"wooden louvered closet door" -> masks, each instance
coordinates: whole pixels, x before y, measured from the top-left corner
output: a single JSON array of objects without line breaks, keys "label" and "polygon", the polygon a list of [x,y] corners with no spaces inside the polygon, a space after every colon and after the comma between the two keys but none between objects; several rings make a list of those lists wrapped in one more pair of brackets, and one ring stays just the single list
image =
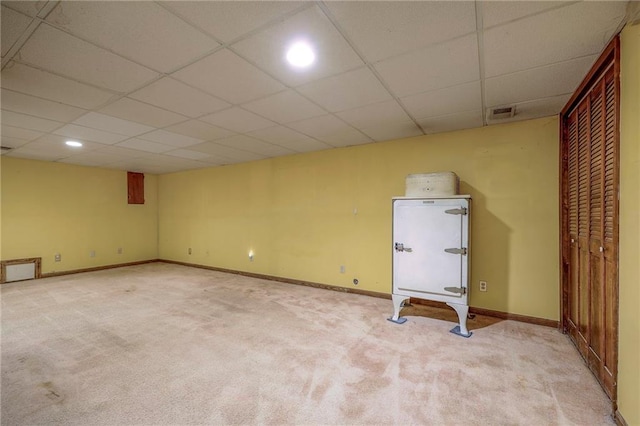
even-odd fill
[{"label": "wooden louvered closet door", "polygon": [[618,325],[618,283],[617,279],[618,261],[618,117],[619,89],[618,38],[605,51],[579,89],[562,112],[562,144],[561,149],[562,205],[562,325],[611,399],[615,402],[616,392]]}]

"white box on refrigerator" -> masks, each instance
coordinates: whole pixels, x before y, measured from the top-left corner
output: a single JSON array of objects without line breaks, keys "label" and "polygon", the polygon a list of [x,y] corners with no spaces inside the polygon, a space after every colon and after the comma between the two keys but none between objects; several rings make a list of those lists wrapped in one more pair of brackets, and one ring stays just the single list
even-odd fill
[{"label": "white box on refrigerator", "polygon": [[426,197],[452,195],[459,195],[459,178],[454,172],[439,172],[433,173],[411,174],[407,176],[405,180],[406,184],[405,196],[410,197]]}]

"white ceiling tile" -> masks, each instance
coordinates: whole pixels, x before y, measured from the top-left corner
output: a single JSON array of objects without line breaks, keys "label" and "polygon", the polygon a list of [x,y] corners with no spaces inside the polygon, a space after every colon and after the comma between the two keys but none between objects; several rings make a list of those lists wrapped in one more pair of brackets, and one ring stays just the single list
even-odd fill
[{"label": "white ceiling tile", "polygon": [[3,138],[8,137],[22,139],[27,141],[31,141],[43,135],[43,132],[34,131],[8,125],[3,121],[1,128],[1,133]]},{"label": "white ceiling tile", "polygon": [[71,156],[58,160],[59,162],[73,164],[95,167],[120,168],[115,165],[124,162],[136,161],[136,159],[150,154],[146,152],[111,146],[105,146],[107,147],[97,149],[87,152],[83,152],[73,153]]},{"label": "white ceiling tile", "polygon": [[485,76],[490,77],[589,55],[598,54],[618,26],[624,15],[626,3],[617,1],[605,2],[587,2],[574,4],[486,30],[484,36]]},{"label": "white ceiling tile", "polygon": [[562,109],[568,101],[572,94],[565,94],[567,95],[554,96],[552,97],[525,102],[517,103],[515,104],[516,112],[515,116],[509,119],[495,120],[488,120],[488,124],[499,124],[514,121],[520,121],[555,115],[559,114]]},{"label": "white ceiling tile", "polygon": [[359,129],[365,134],[377,142],[423,135],[422,130],[412,121],[406,121],[402,122],[393,122],[382,125],[379,124]]},{"label": "white ceiling tile", "polygon": [[89,167],[103,167],[102,165],[90,160],[89,158],[74,156],[69,157],[65,158],[55,161],[61,163],[74,165],[78,166]]},{"label": "white ceiling tile", "polygon": [[236,107],[228,109],[200,118],[202,120],[223,128],[232,130],[239,133],[244,133],[260,129],[274,126],[276,124],[264,118],[243,109]]},{"label": "white ceiling tile", "polygon": [[10,8],[14,10],[18,11],[31,17],[35,17],[37,14],[47,2],[46,0],[36,1],[28,1],[22,0],[10,1],[6,1],[2,0],[2,5]]},{"label": "white ceiling tile", "polygon": [[201,1],[174,1],[162,3],[164,6],[199,28],[220,40],[226,42],[231,41],[246,33],[256,29],[273,20],[302,6],[305,2],[283,1],[217,1],[213,2]]},{"label": "white ceiling tile", "polygon": [[209,154],[215,157],[229,161],[229,160],[237,162],[240,161],[252,161],[266,158],[266,156],[221,145],[214,142],[206,142],[191,147],[188,149]]},{"label": "white ceiling tile", "polygon": [[134,138],[125,141],[117,144],[118,147],[130,148],[131,149],[155,153],[159,153],[168,151],[174,149],[175,147],[150,141]]},{"label": "white ceiling tile", "polygon": [[215,143],[226,146],[263,155],[269,157],[287,155],[294,153],[295,152],[281,146],[269,143],[244,135],[237,135],[230,137],[216,140]]},{"label": "white ceiling tile", "polygon": [[459,130],[482,127],[483,123],[482,112],[479,107],[477,110],[457,113],[439,117],[435,117],[418,120],[418,122],[427,134],[431,134]]},{"label": "white ceiling tile", "polygon": [[243,105],[243,107],[272,120],[280,124],[304,119],[325,114],[324,110],[290,89],[286,91],[255,101]]},{"label": "white ceiling tile", "polygon": [[52,120],[63,121],[65,122],[73,120],[86,112],[86,110],[63,104],[4,89],[1,89],[1,96],[2,108],[7,110],[36,116]]},{"label": "white ceiling tile", "polygon": [[89,152],[77,154],[72,155],[59,161],[63,163],[73,164],[87,166],[96,167],[107,166],[118,161],[122,161],[121,157],[104,153],[99,150]]},{"label": "white ceiling tile", "polygon": [[107,144],[113,144],[122,141],[129,137],[127,136],[87,127],[72,124],[68,124],[55,131],[54,134],[77,139],[81,141],[92,141]]},{"label": "white ceiling tile", "polygon": [[115,157],[119,160],[122,160],[130,158],[136,158],[148,155],[148,153],[141,151],[122,147],[118,146],[109,145],[102,147],[97,150],[92,152],[98,152],[107,155]]},{"label": "white ceiling tile", "polygon": [[284,89],[283,85],[229,50],[223,49],[173,74],[174,77],[182,81],[227,101],[236,104],[242,103],[275,93]]},{"label": "white ceiling tile", "polygon": [[172,156],[169,156],[165,154],[159,154],[157,160],[145,160],[144,166],[146,170],[145,173],[162,174],[172,173],[182,171],[210,167],[212,166],[203,160],[194,160]]},{"label": "white ceiling tile", "polygon": [[[119,161],[122,161],[126,159],[135,158],[135,156],[125,156],[113,154],[106,152],[100,149],[86,153],[77,154],[60,161],[63,162],[69,162],[77,164],[104,166],[112,164]],[[140,151],[128,150],[133,152],[140,153]]]},{"label": "white ceiling tile", "polygon": [[[175,167],[170,166],[164,159],[165,158],[162,154],[152,153],[145,153],[145,155],[140,157],[127,159],[113,163],[108,166],[111,168],[120,169],[129,171],[138,172],[149,174],[156,174],[172,172],[176,170]],[[177,158],[173,157],[174,160],[178,160]],[[171,159],[172,157],[165,157]]]},{"label": "white ceiling tile", "polygon": [[[31,140],[14,137],[8,136],[3,133],[1,136],[1,146],[5,148],[17,148],[22,146],[30,142]],[[8,152],[1,151],[0,154],[4,155]]]},{"label": "white ceiling tile", "polygon": [[118,162],[110,164],[108,168],[118,170],[123,170],[141,173],[150,173],[152,172],[144,168],[140,167],[136,167],[133,161],[120,161],[122,162]]},{"label": "white ceiling tile", "polygon": [[[362,61],[318,6],[314,6],[299,13],[246,39],[232,45],[233,50],[245,57],[288,85],[295,86],[362,66]],[[296,69],[288,65],[285,60],[286,52],[290,45],[300,40],[306,40],[312,47],[315,52],[316,59],[312,66],[303,70]]]},{"label": "white ceiling tile", "polygon": [[198,144],[204,142],[204,140],[198,139],[164,130],[155,130],[155,131],[138,136],[139,139],[143,139],[152,141],[175,147],[186,147],[192,145]]},{"label": "white ceiling tile", "polygon": [[417,119],[444,115],[472,110],[475,108],[481,109],[482,105],[480,81],[473,82],[410,96],[401,99],[408,111]]},{"label": "white ceiling tile", "polygon": [[6,110],[3,109],[1,113],[1,119],[3,124],[5,124],[26,129],[30,129],[36,131],[49,132],[63,125],[65,123],[45,119],[29,115]]},{"label": "white ceiling tile", "polygon": [[316,117],[292,123],[289,126],[305,134],[325,142],[330,145],[335,147],[353,145],[372,142],[370,138],[332,115],[323,115],[325,116]]},{"label": "white ceiling tile", "polygon": [[184,149],[178,149],[169,151],[164,154],[168,155],[187,159],[198,160],[203,160],[207,159],[211,157],[211,155],[201,152]]},{"label": "white ceiling tile", "polygon": [[394,94],[401,97],[455,85],[472,81],[479,80],[478,50],[476,34],[464,37],[392,58],[378,63],[375,67]]},{"label": "white ceiling tile", "polygon": [[29,149],[25,146],[23,146],[12,150],[6,154],[2,154],[11,157],[28,159],[44,161],[54,161],[58,160],[67,156],[66,154],[57,152],[44,152],[39,150],[35,148]]},{"label": "white ceiling tile", "polygon": [[[489,121],[491,125],[557,114],[624,17],[626,2],[535,2],[530,0],[518,2],[255,2],[2,2],[2,52],[32,29],[36,30],[12,59],[4,56],[2,76],[2,144],[15,148],[3,155],[155,173],[163,173],[257,160],[274,156],[481,126],[488,106],[516,105],[515,118]],[[311,36],[319,54],[314,68],[294,71],[283,62],[284,50],[295,38]],[[479,51],[475,32],[475,10],[481,13],[484,35]],[[68,137],[86,142],[81,150],[72,150],[63,143]],[[481,64],[486,78],[479,86]],[[43,11],[56,7],[48,18]],[[481,106],[480,87],[485,90]],[[372,61],[363,67],[362,58]],[[32,20],[39,10],[42,16]]]},{"label": "white ceiling tile", "polygon": [[162,169],[153,171],[154,172],[149,171],[148,173],[152,173],[157,175],[164,174],[178,173],[183,171],[200,169],[212,167],[212,164],[203,160],[194,160],[180,159],[180,163],[176,164],[172,164],[168,166],[163,167]]},{"label": "white ceiling tile", "polygon": [[59,155],[58,158],[64,158],[75,154],[89,152],[98,149],[104,145],[98,143],[83,141],[83,147],[70,147],[65,144],[68,138],[56,135],[44,135],[36,140],[25,145],[20,149],[24,152],[29,151],[34,151],[41,152],[45,154],[52,154]]},{"label": "white ceiling tile", "polygon": [[221,100],[199,90],[190,87],[182,83],[171,78],[165,77],[133,93],[128,95],[128,97],[142,101],[175,112],[194,118],[226,108],[231,105],[226,102]]},{"label": "white ceiling tile", "polygon": [[128,98],[123,98],[101,109],[100,112],[109,115],[155,127],[163,127],[178,123],[187,119],[186,117],[169,111]]},{"label": "white ceiling tile", "polygon": [[120,92],[128,92],[156,78],[158,74],[108,51],[97,47],[45,24],[41,24],[19,52],[20,61],[84,82]]},{"label": "white ceiling tile", "polygon": [[481,6],[483,21],[483,27],[486,29],[498,25],[504,24],[524,17],[542,12],[546,10],[552,9],[571,4],[569,1],[482,1]]},{"label": "white ceiling tile", "polygon": [[1,14],[0,34],[1,54],[3,58],[9,50],[20,37],[30,24],[32,19],[20,13],[6,7],[4,7],[4,2],[2,3]]},{"label": "white ceiling tile", "polygon": [[337,113],[339,117],[356,128],[361,129],[367,127],[376,126],[380,124],[384,125],[388,123],[396,123],[410,121],[410,118],[398,103],[394,100],[377,103]]},{"label": "white ceiling tile", "polygon": [[378,102],[393,99],[389,93],[371,71],[366,67],[358,69],[307,84],[299,87],[296,90],[325,108],[329,111],[336,112],[354,108]]},{"label": "white ceiling tile", "polygon": [[207,167],[219,166],[237,163],[241,163],[241,161],[229,159],[211,155],[207,158],[203,158],[196,160],[198,161],[207,164]]},{"label": "white ceiling tile", "polygon": [[325,143],[283,126],[275,126],[268,128],[259,130],[249,133],[250,136],[290,149],[297,152],[306,152],[331,148],[331,146]]},{"label": "white ceiling tile", "polygon": [[2,70],[2,87],[8,89],[82,108],[91,109],[101,105],[116,97],[113,93],[90,86],[18,63],[12,62]]},{"label": "white ceiling tile", "polygon": [[165,130],[180,134],[205,141],[208,141],[233,135],[234,132],[197,120],[191,120],[181,123],[165,128]]},{"label": "white ceiling tile", "polygon": [[90,112],[72,122],[76,124],[126,136],[134,136],[154,130],[155,128],[138,123],[94,112]]},{"label": "white ceiling tile", "polygon": [[597,58],[597,54],[551,65],[486,79],[485,84],[486,103],[488,107],[492,107],[526,101],[554,96],[561,94],[573,93]]},{"label": "white ceiling tile", "polygon": [[475,5],[473,1],[423,1],[405,2],[383,1],[378,2],[356,1],[328,1],[326,5],[350,38],[369,61],[376,61],[474,32],[476,28]]},{"label": "white ceiling tile", "polygon": [[45,134],[36,140],[34,143],[44,144],[48,144],[53,149],[62,149],[66,152],[85,152],[105,147],[105,145],[100,143],[89,141],[83,141],[83,147],[68,147],[65,143],[69,138],[64,136],[52,134]]},{"label": "white ceiling tile", "polygon": [[77,1],[75,2],[62,2],[46,17],[48,21],[76,35],[106,48],[155,70],[169,72],[216,48],[219,44],[154,2],[123,1],[115,2],[103,1],[87,2]]}]

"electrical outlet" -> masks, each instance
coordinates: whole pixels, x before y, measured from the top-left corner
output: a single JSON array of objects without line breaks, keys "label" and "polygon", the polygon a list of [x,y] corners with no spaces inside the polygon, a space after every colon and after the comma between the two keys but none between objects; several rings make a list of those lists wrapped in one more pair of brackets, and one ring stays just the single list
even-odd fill
[{"label": "electrical outlet", "polygon": [[340,265],[340,273],[343,274],[347,271],[346,270],[345,265]]},{"label": "electrical outlet", "polygon": [[191,255],[192,253],[192,249],[190,248],[188,248],[188,254]]},{"label": "electrical outlet", "polygon": [[59,253],[54,255],[54,261],[57,262],[61,262],[61,253],[60,255]]},{"label": "electrical outlet", "polygon": [[487,282],[485,281],[480,281],[479,284],[479,290],[482,292],[486,292],[487,290]]},{"label": "electrical outlet", "polygon": [[123,250],[120,246],[117,250],[117,254],[122,254],[123,252]]},{"label": "electrical outlet", "polygon": [[94,258],[96,256],[96,252],[93,250],[91,250],[90,253],[89,252],[91,258]]}]

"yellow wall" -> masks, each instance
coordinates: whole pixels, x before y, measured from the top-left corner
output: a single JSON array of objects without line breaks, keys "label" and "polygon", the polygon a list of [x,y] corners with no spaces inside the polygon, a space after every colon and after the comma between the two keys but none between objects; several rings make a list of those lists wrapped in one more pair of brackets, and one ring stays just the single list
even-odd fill
[{"label": "yellow wall", "polygon": [[2,157],[0,157],[0,260],[4,259],[2,249],[2,193],[1,186],[2,166],[2,160],[1,162]]},{"label": "yellow wall", "polygon": [[[360,289],[391,293],[391,196],[403,195],[405,175],[412,173],[454,171],[461,178],[461,192],[473,195],[472,237],[473,241],[471,306],[558,320],[558,121],[554,117],[456,132],[297,155],[242,164],[159,176],[160,258],[353,288],[352,280],[357,277]],[[488,293],[477,292],[479,279],[488,281]],[[248,260],[249,249],[255,252],[254,262]],[[340,265],[346,266],[346,274],[340,274]]]},{"label": "yellow wall", "polygon": [[621,108],[620,143],[620,240],[619,289],[620,303],[619,310],[619,351],[618,396],[619,410],[629,425],[640,425],[640,243],[640,24],[624,29],[621,38]]},{"label": "yellow wall", "polygon": [[[65,164],[18,159],[3,156],[1,160],[2,224],[2,260],[31,257],[42,257],[42,273],[64,271],[157,258],[157,176],[145,174],[145,205],[127,205],[127,179],[125,171],[83,167]],[[62,254],[62,262],[53,262],[56,252]],[[121,246],[123,254],[116,253]],[[92,249],[97,256],[90,257]]]}]

